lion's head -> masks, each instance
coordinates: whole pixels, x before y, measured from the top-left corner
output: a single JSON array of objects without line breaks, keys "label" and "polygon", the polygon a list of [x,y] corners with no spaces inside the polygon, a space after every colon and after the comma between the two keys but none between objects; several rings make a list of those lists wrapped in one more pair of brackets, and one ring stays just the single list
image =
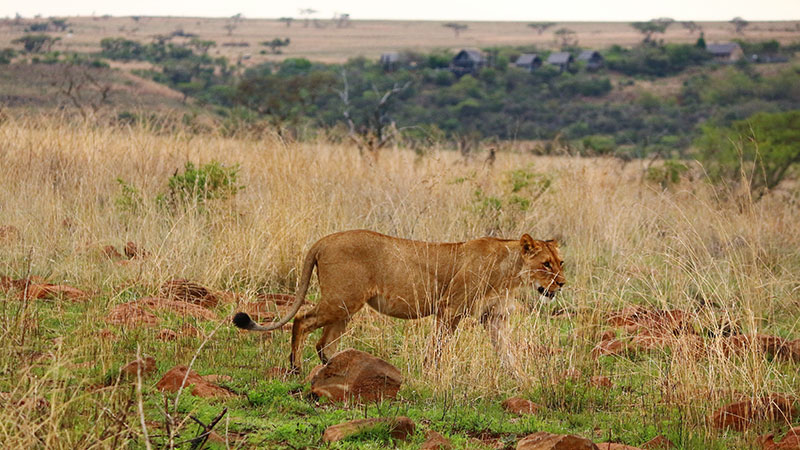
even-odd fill
[{"label": "lion's head", "polygon": [[526,281],[530,281],[539,293],[548,297],[552,298],[556,293],[566,282],[562,269],[563,261],[560,254],[557,241],[553,240],[543,241],[532,239],[528,234],[524,234],[520,240],[523,263],[523,274]]}]

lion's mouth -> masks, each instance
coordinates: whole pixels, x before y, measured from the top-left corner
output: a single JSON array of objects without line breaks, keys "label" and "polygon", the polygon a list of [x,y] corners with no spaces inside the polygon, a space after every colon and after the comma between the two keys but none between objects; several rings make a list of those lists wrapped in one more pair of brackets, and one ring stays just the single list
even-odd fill
[{"label": "lion's mouth", "polygon": [[552,299],[555,295],[555,292],[552,292],[540,286],[540,287],[537,288],[537,290],[540,294]]}]

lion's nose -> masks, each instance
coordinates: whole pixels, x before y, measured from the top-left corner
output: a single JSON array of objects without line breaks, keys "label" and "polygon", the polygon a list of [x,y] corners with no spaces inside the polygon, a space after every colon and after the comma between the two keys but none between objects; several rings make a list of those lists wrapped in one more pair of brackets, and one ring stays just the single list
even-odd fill
[{"label": "lion's nose", "polygon": [[564,286],[565,285],[565,281],[560,281],[556,280],[555,282],[558,287],[560,288]]}]

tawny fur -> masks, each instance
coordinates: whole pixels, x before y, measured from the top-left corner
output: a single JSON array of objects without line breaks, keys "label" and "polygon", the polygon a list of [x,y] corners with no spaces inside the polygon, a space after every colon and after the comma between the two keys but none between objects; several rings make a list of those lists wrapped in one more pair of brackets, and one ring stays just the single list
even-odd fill
[{"label": "tawny fur", "polygon": [[506,240],[487,237],[461,243],[431,243],[402,239],[364,230],[352,230],[328,235],[315,243],[306,255],[293,310],[279,321],[267,326],[258,326],[244,313],[235,314],[234,324],[241,328],[256,331],[265,331],[279,328],[297,314],[307,292],[313,270],[317,266],[321,297],[316,306],[294,319],[290,360],[293,370],[299,370],[302,346],[308,334],[323,326],[323,335],[315,347],[323,363],[334,353],[339,339],[353,315],[366,304],[380,312],[397,318],[414,319],[436,314],[437,322],[435,343],[440,345],[466,315],[474,314],[480,317],[504,362],[510,362],[505,336],[507,323],[505,301],[522,285],[533,285],[542,295],[551,296],[566,282],[561,269],[562,260],[556,242],[533,240],[527,233],[519,240]]}]

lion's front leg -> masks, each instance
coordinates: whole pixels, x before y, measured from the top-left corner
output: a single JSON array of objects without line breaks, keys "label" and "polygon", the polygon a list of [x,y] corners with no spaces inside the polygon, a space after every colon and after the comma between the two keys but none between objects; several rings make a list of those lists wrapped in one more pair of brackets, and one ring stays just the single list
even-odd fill
[{"label": "lion's front leg", "polygon": [[488,312],[481,316],[481,322],[489,335],[491,341],[499,357],[503,367],[515,374],[519,369],[513,347],[510,342],[510,328],[508,324],[508,318],[507,314],[501,314],[492,312]]}]

